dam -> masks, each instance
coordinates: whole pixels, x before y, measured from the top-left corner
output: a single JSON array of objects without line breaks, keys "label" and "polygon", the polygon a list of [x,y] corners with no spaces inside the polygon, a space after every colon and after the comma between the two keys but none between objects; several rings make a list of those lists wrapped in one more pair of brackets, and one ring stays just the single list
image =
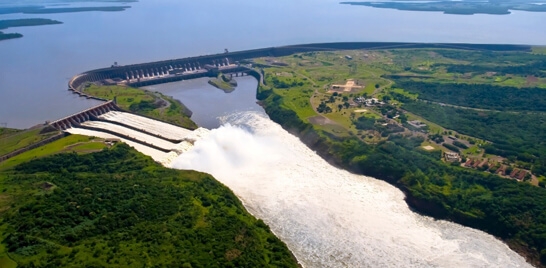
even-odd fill
[{"label": "dam", "polygon": [[190,149],[194,143],[205,130],[205,129],[190,130],[167,123],[123,111],[112,100],[108,102],[52,122],[49,125],[61,131],[72,134],[77,134],[96,137],[124,142],[142,153],[151,157],[156,161],[164,165],[168,165],[175,158],[182,153]]}]

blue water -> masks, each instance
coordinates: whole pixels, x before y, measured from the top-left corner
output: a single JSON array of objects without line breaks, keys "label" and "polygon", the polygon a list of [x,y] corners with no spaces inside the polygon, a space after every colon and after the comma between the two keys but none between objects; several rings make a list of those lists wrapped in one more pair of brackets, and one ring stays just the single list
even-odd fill
[{"label": "blue water", "polygon": [[0,42],[0,123],[7,123],[9,127],[24,128],[68,115],[98,103],[73,96],[66,90],[69,77],[90,69],[109,66],[116,61],[120,64],[128,64],[221,52],[227,47],[230,51],[272,46],[312,42],[361,41],[471,42],[484,43],[546,44],[546,33],[543,28],[546,18],[546,13],[517,12],[504,16],[484,15],[463,16],[426,12],[402,11],[340,5],[337,0],[280,0],[276,1],[252,0],[214,1],[142,0],[124,12],[94,12],[61,14],[27,15],[18,14],[0,15],[0,19],[29,18],[49,18],[61,21],[65,24],[8,29],[3,32],[18,32],[24,34],[24,38]]}]

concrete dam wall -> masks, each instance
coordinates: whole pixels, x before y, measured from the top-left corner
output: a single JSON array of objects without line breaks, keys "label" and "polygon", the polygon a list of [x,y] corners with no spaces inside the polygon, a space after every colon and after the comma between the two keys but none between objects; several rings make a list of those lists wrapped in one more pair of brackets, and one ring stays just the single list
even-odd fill
[{"label": "concrete dam wall", "polygon": [[207,76],[214,76],[216,72],[233,73],[248,73],[249,69],[244,66],[239,65],[239,62],[248,59],[262,57],[277,57],[290,55],[296,53],[322,51],[368,49],[368,50],[387,49],[422,48],[452,48],[472,50],[511,51],[529,51],[532,47],[525,45],[469,44],[425,43],[372,42],[342,42],[338,43],[321,43],[294,45],[278,47],[273,47],[200,56],[121,66],[116,66],[88,71],[72,78],[69,83],[69,89],[78,92],[81,86],[90,83],[116,84],[121,83],[137,87],[149,85],[197,78]]}]

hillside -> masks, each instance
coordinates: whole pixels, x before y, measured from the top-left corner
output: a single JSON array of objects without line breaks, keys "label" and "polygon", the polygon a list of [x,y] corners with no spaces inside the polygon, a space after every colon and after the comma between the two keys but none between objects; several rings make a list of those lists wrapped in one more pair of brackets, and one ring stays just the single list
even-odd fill
[{"label": "hillside", "polygon": [[[2,219],[0,227],[0,267],[33,267],[37,266],[72,267],[92,266],[137,267],[157,266],[184,267],[297,267],[297,263],[283,242],[276,237],[263,222],[250,215],[232,192],[209,175],[197,172],[172,170],[163,167],[124,144],[119,144],[95,153],[85,154],[85,141],[79,138],[79,152],[55,154],[25,162],[17,166],[10,164],[0,166],[0,215]],[[55,146],[60,148],[61,140],[34,150],[52,150]],[[15,163],[24,154],[9,160]]]}]

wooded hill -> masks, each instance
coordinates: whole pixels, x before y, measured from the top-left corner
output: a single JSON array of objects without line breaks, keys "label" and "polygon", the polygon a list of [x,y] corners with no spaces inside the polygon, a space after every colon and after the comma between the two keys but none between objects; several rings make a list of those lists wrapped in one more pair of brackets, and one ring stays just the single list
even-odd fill
[{"label": "wooded hill", "polygon": [[165,168],[122,143],[94,154],[78,155],[74,153],[54,155],[46,158],[36,159],[0,173],[1,199],[9,201],[9,207],[0,209],[2,242],[0,246],[0,264],[21,267],[258,267],[297,267],[297,263],[283,242],[276,237],[263,222],[250,215],[232,192],[209,175],[192,171],[180,171]]}]

